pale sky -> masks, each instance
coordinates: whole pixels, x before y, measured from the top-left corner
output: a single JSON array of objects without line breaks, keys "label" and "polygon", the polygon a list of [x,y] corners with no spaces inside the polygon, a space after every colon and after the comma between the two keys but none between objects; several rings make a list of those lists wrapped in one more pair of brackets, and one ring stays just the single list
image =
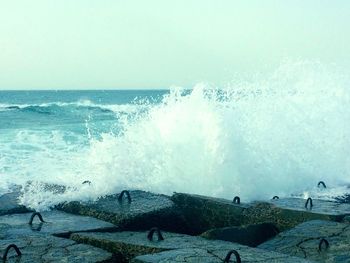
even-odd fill
[{"label": "pale sky", "polygon": [[350,66],[350,1],[346,0],[209,0],[20,0],[0,0],[0,89],[74,89],[167,88],[173,85],[189,87],[199,82],[207,82],[217,85],[224,85],[237,75],[271,70],[285,59],[303,59],[318,60],[324,63],[334,63],[345,68]]}]

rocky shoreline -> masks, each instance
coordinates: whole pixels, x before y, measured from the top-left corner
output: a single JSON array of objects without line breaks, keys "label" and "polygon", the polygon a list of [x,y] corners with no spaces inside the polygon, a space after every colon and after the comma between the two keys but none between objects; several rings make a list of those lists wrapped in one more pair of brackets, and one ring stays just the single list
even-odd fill
[{"label": "rocky shoreline", "polygon": [[229,200],[189,194],[175,193],[172,197],[141,191],[126,191],[103,197],[94,202],[71,202],[60,204],[51,211],[38,213],[18,204],[19,188],[13,192],[0,196],[0,257],[7,262],[145,262],[149,263],[174,262],[350,262],[349,240],[349,228],[350,204],[319,200],[292,198],[281,199],[276,197],[267,202],[242,203],[238,197],[233,200]]}]

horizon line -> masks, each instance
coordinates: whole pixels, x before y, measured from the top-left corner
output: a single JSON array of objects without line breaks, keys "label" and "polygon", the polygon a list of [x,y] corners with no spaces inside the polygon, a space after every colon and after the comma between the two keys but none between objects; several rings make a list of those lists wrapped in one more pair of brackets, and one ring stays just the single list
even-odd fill
[{"label": "horizon line", "polygon": [[[22,88],[16,89],[1,89],[0,87],[0,92],[7,91],[5,92],[14,91],[54,91],[52,92],[61,91],[151,91],[155,90],[164,91],[170,90],[171,88],[133,88],[132,89],[126,88],[125,89],[121,88],[117,88],[109,89],[111,88],[104,89],[100,88],[92,89],[69,89],[65,88],[53,89],[20,89]],[[191,88],[185,88],[185,90],[189,89]]]}]

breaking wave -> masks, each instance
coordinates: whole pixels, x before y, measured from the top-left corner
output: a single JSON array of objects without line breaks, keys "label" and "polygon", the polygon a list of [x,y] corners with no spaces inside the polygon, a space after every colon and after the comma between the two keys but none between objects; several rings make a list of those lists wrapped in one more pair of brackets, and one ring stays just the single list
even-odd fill
[{"label": "breaking wave", "polygon": [[[132,116],[123,116],[118,119],[119,133],[101,133],[99,138],[89,138],[87,145],[81,142],[83,138],[78,138],[75,144],[67,144],[62,133],[41,135],[29,133],[20,136],[35,136],[31,139],[41,149],[22,163],[22,176],[16,175],[17,184],[30,174],[32,182],[26,189],[22,198],[23,203],[41,210],[62,201],[90,199],[124,189],[140,189],[169,194],[175,191],[229,198],[239,195],[243,201],[270,199],[273,195],[286,196],[294,194],[317,195],[323,198],[330,198],[348,191],[344,186],[350,182],[350,80],[339,72],[314,63],[285,64],[272,75],[259,81],[232,83],[227,89],[218,89],[199,84],[190,92],[175,88],[157,104],[147,104],[147,110],[141,105],[135,106],[138,112]],[[54,183],[70,187],[62,195],[45,191],[42,182]],[[316,185],[321,179],[329,185],[326,191],[317,190]],[[91,180],[91,185],[81,185],[84,180]]]},{"label": "breaking wave", "polygon": [[125,112],[129,113],[138,109],[141,105],[125,104],[117,105],[113,105],[95,104],[87,100],[82,101],[71,103],[66,103],[60,102],[37,104],[0,104],[0,111],[16,111],[24,113],[29,112],[29,113],[46,114],[61,114],[65,112],[93,111],[105,113],[116,113]]}]

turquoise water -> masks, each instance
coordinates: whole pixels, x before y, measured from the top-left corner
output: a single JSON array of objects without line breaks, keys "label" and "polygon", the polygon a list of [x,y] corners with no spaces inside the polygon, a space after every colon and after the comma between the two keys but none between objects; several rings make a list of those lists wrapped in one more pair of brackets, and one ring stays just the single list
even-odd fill
[{"label": "turquoise water", "polygon": [[[169,194],[175,191],[230,198],[239,195],[243,201],[258,199],[268,199],[275,195],[284,196],[293,195],[331,198],[345,193],[349,190],[344,186],[350,183],[350,100],[349,79],[324,69],[305,67],[301,69],[284,68],[268,78],[254,82],[233,84],[226,89],[217,89],[202,84],[189,91],[174,88],[169,91],[67,91],[0,92],[0,192],[5,192],[15,185],[24,185],[21,202],[39,210],[44,209],[63,201],[92,199],[124,189],[140,189]],[[68,189],[63,195],[46,191],[44,183],[66,185]],[[326,191],[316,188],[317,183],[322,179],[328,186]],[[91,185],[81,185],[84,180],[92,181]]]},{"label": "turquoise water", "polygon": [[[133,119],[137,115],[143,113],[149,107],[160,103],[162,99],[170,91],[160,90],[104,91],[0,91],[0,174],[1,178],[0,185],[0,192],[6,192],[11,186],[16,184],[25,185],[27,181],[50,182],[66,185],[77,175],[86,169],[82,163],[79,168],[72,163],[72,159],[80,154],[84,155],[90,148],[93,141],[101,140],[103,134],[112,134],[117,137],[122,131],[120,120]],[[65,173],[70,179],[60,177],[60,173]]]},{"label": "turquoise water", "polygon": [[131,91],[0,91],[0,130],[7,130],[26,129],[33,130],[58,130],[83,134],[87,134],[86,121],[95,128],[94,132],[98,133],[111,131],[118,118],[118,114],[128,113],[128,108],[123,106],[135,104],[142,100],[146,100],[150,103],[155,103],[160,102],[162,97],[168,91],[140,91],[135,90]]},{"label": "turquoise water", "polygon": [[[29,173],[24,169],[18,172],[18,167],[26,163],[26,160],[30,160],[32,155],[46,152],[49,146],[52,150],[58,145],[57,154],[60,154],[60,148],[88,147],[91,140],[96,139],[101,139],[101,134],[108,133],[119,134],[121,130],[119,120],[125,116],[132,119],[134,114],[139,114],[149,104],[155,104],[160,102],[163,95],[169,92],[163,91],[0,91],[0,138],[2,166],[0,168],[0,173],[5,174],[11,171],[15,171],[30,179],[34,171]],[[39,163],[47,158],[43,155],[41,160],[35,160]],[[50,151],[50,155],[55,155],[55,151]]]}]

